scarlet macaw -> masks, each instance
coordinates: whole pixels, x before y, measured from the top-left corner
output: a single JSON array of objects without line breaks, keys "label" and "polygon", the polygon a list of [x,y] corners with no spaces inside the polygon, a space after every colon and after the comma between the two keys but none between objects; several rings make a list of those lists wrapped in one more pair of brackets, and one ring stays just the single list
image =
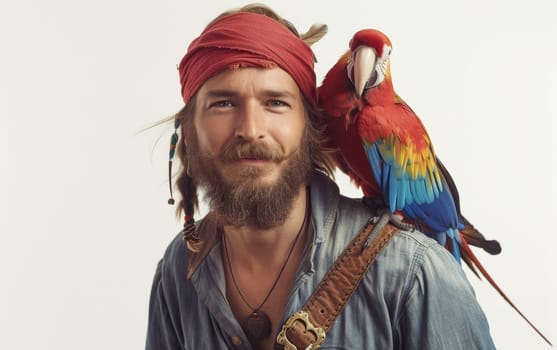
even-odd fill
[{"label": "scarlet macaw", "polygon": [[392,46],[388,37],[378,30],[364,29],[356,33],[350,42],[348,50],[327,73],[318,91],[319,103],[327,118],[327,133],[333,148],[337,149],[336,164],[344,172],[362,189],[365,201],[370,205],[386,207],[394,214],[401,214],[405,222],[409,222],[447,248],[459,262],[461,258],[478,277],[477,269],[504,298],[545,340],[549,342],[514,305],[494,281],[472,252],[468,244],[479,246],[491,254],[498,254],[501,250],[498,242],[488,240],[466,220],[460,211],[459,196],[454,182],[447,170],[436,156],[430,139],[421,121],[414,112],[394,91],[390,71],[390,55]]},{"label": "scarlet macaw", "polygon": [[475,270],[464,250],[461,235],[469,235],[473,242],[493,254],[501,252],[497,241],[487,241],[460,213],[457,190],[450,175],[435,155],[429,136],[421,121],[408,105],[394,91],[389,70],[391,43],[383,33],[375,30],[362,30],[355,34],[350,45],[350,49],[327,74],[318,92],[320,105],[328,118],[327,131],[332,143],[340,152],[337,164],[362,190],[367,200],[378,199],[392,211],[402,213],[405,219],[447,247],[459,261],[462,257]]}]

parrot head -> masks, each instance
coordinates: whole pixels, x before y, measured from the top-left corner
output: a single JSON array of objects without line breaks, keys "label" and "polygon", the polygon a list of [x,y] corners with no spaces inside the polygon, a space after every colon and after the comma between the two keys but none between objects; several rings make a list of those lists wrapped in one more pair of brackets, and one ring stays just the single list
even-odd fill
[{"label": "parrot head", "polygon": [[360,97],[369,89],[380,85],[386,78],[390,78],[389,67],[389,61],[392,45],[388,37],[380,31],[372,29],[363,29],[354,34],[349,44],[350,50],[350,55],[347,67],[347,74],[354,86],[356,95]]}]

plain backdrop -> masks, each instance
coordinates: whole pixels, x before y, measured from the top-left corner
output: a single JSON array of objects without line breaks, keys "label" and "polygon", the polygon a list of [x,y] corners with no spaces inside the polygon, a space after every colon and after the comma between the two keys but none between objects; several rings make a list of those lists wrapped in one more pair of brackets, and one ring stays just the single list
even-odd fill
[{"label": "plain backdrop", "polygon": [[[168,124],[140,133],[141,129],[177,111],[182,106],[176,67],[190,42],[218,13],[247,3],[235,1],[121,0],[19,0],[0,4],[0,282],[0,349],[139,349],[144,347],[149,292],[156,264],[181,225],[168,205],[167,150],[171,129]],[[368,26],[383,30],[393,41],[392,72],[395,89],[416,111],[429,131],[436,149],[459,186],[463,212],[485,235],[500,240],[504,251],[496,258],[477,252],[481,260],[511,298],[553,342],[557,342],[556,302],[557,284],[555,254],[557,179],[557,132],[555,106],[557,95],[557,7],[555,1],[440,1],[273,1],[266,2],[304,31],[313,23],[327,23],[330,33],[315,45],[318,82],[343,51],[354,31]],[[469,275],[488,318],[495,342],[500,349],[548,349],[546,345],[488,284]],[[361,195],[341,174],[336,178],[344,194],[357,197]]]}]

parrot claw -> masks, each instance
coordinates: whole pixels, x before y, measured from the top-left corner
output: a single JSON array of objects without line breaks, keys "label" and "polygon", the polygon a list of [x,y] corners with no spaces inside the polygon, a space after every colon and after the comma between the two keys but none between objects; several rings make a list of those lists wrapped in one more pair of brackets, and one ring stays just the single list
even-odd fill
[{"label": "parrot claw", "polygon": [[361,249],[360,254],[367,248],[368,248],[372,240],[372,238],[376,236],[390,220],[390,212],[385,212],[379,217],[373,217],[370,221],[371,224],[375,224],[374,228],[372,230],[369,234]]},{"label": "parrot claw", "polygon": [[[376,215],[380,216],[386,214],[390,215],[389,222],[396,227],[402,230],[408,231],[412,231],[416,228],[411,224],[404,222],[402,216],[398,214],[392,213],[385,204],[384,199],[377,197],[363,197],[361,202],[374,211]],[[372,223],[376,223],[379,219],[376,217]]]},{"label": "parrot claw", "polygon": [[383,209],[381,216],[376,216],[370,219],[370,223],[375,225],[375,226],[368,236],[361,249],[360,254],[371,245],[372,240],[384,227],[387,223],[391,223],[394,226],[401,230],[410,231],[414,231],[414,226],[410,224],[403,222],[401,216],[390,212],[388,209]]},{"label": "parrot claw", "polygon": [[397,214],[392,214],[390,219],[389,222],[394,226],[401,230],[407,231],[411,232],[415,230],[415,229],[414,225],[408,223],[403,221],[403,217]]}]

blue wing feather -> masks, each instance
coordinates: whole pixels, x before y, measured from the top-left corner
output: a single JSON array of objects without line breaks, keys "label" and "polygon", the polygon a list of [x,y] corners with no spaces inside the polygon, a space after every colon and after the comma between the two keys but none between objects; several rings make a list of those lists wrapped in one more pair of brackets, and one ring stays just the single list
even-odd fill
[{"label": "blue wing feather", "polygon": [[[373,175],[380,186],[385,200],[392,212],[400,210],[409,218],[415,221],[418,228],[431,236],[443,245],[447,242],[446,238],[450,236],[453,246],[453,253],[458,261],[460,258],[457,245],[460,241],[458,228],[463,226],[459,223],[454,200],[441,174],[437,174],[437,169],[427,169],[426,174],[414,178],[397,164],[393,150],[388,148],[388,143],[382,141],[375,143],[362,143],[367,156]],[[440,183],[436,177],[440,177]]]}]

